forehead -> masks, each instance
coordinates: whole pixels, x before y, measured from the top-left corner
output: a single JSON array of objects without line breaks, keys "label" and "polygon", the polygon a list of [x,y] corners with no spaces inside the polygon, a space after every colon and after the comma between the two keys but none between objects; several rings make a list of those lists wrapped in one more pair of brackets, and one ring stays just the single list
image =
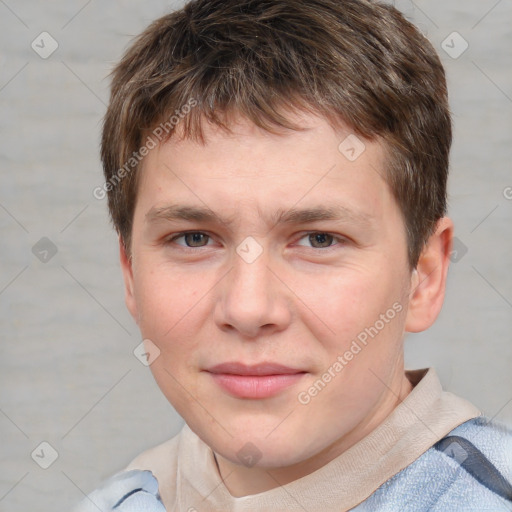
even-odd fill
[{"label": "forehead", "polygon": [[[306,164],[311,161],[320,163],[330,156],[343,154],[349,162],[355,162],[361,154],[366,153],[366,162],[372,162],[376,168],[383,168],[386,151],[385,142],[378,137],[371,141],[360,135],[339,119],[335,118],[331,121],[320,115],[296,109],[292,111],[286,110],[282,112],[287,121],[299,129],[295,130],[273,125],[266,130],[239,113],[231,112],[219,116],[219,122],[224,122],[224,127],[207,120],[203,115],[191,127],[184,122],[177,124],[167,140],[158,145],[158,149],[172,151],[177,159],[184,153],[187,159],[192,159],[196,156],[202,159],[208,157],[216,160],[233,153],[234,146],[243,151],[244,155],[251,165],[245,169],[238,169],[237,176],[244,176],[251,172],[251,167],[260,173],[264,170],[264,166],[258,166],[258,162],[266,163],[273,159],[277,162],[281,157],[292,163],[297,160]],[[365,150],[370,147],[369,155]],[[279,150],[271,152],[272,148]],[[357,169],[357,163],[352,166]],[[227,165],[224,170],[230,170]]]},{"label": "forehead", "polygon": [[244,210],[251,209],[255,215],[267,216],[270,222],[290,222],[342,218],[363,223],[380,214],[389,201],[390,191],[384,176],[386,152],[382,142],[363,140],[347,127],[334,128],[324,119],[310,114],[299,114],[291,121],[302,126],[302,130],[284,130],[279,133],[271,133],[240,117],[231,123],[229,132],[204,122],[204,142],[180,136],[179,125],[176,136],[172,137],[149,153],[143,163],[139,192],[147,220],[182,218],[207,220],[209,213],[223,214],[222,221],[227,224],[236,220]]}]

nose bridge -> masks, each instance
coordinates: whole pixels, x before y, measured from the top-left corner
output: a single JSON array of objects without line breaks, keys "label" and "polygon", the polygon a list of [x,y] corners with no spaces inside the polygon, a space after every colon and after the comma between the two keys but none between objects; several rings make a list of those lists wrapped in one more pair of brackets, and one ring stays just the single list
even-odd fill
[{"label": "nose bridge", "polygon": [[271,285],[270,280],[269,258],[267,254],[262,254],[253,261],[244,259],[244,257],[239,254],[234,258],[234,278],[232,284],[234,293],[239,301],[247,301],[247,299],[253,299],[247,302],[253,302],[255,310],[257,302],[261,305],[269,299]]},{"label": "nose bridge", "polygon": [[271,328],[279,330],[284,328],[290,316],[286,299],[282,294],[283,290],[279,288],[279,282],[273,274],[269,252],[259,245],[256,245],[254,239],[250,239],[241,243],[233,255],[232,264],[232,269],[222,288],[222,295],[218,301],[216,319],[220,326],[233,328],[246,336],[256,336],[264,327],[266,335]]}]

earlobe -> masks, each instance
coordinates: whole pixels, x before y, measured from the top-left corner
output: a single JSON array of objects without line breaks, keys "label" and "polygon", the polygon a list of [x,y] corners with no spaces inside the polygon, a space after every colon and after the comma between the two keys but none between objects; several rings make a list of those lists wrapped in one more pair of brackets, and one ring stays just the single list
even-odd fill
[{"label": "earlobe", "polygon": [[448,217],[444,217],[438,221],[434,234],[430,237],[421,254],[415,271],[411,275],[411,283],[409,299],[409,304],[405,328],[406,332],[420,332],[426,330],[433,324],[439,313],[443,304],[453,236],[453,223]]},{"label": "earlobe", "polygon": [[132,262],[132,258],[128,256],[124,243],[121,236],[119,236],[119,245],[120,261],[125,287],[125,302],[128,309],[137,324],[138,324],[138,315],[136,302],[134,292],[134,286]]}]

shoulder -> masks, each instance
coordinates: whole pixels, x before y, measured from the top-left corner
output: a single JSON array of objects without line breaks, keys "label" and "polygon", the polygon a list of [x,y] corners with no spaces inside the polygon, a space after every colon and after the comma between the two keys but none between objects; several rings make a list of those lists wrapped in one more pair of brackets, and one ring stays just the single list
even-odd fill
[{"label": "shoulder", "polygon": [[100,510],[104,512],[114,511],[119,512],[165,512],[165,508],[162,502],[161,494],[169,491],[168,487],[174,484],[177,465],[177,456],[180,440],[180,433],[173,438],[138,455],[128,466],[125,470],[116,474],[104,482],[103,485],[84,498],[77,508],[72,512],[96,512]]},{"label": "shoulder", "polygon": [[512,483],[512,429],[505,425],[489,420],[484,417],[479,417],[461,424],[433,447],[447,456],[453,458],[453,452],[449,447],[459,450],[459,454],[456,461],[469,471],[473,473],[471,465],[480,461],[488,460],[508,481]]},{"label": "shoulder", "polygon": [[97,512],[99,509],[103,512],[139,512],[143,510],[147,512],[165,512],[164,506],[160,498],[158,490],[158,482],[150,471],[130,470],[132,471],[124,471],[115,475],[109,479],[99,488],[85,497],[73,512]]},{"label": "shoulder", "polygon": [[[393,503],[400,504],[403,511],[420,511],[443,512],[447,510],[481,511],[488,510],[512,510],[512,431],[505,426],[480,417],[465,422],[439,441],[412,464],[393,477],[377,490],[367,501],[378,510],[387,510]],[[363,505],[360,510],[367,510]]]}]

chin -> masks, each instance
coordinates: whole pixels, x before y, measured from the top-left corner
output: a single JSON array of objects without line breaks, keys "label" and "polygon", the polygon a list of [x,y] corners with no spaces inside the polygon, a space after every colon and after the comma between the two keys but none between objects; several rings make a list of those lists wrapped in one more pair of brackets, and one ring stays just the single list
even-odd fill
[{"label": "chin", "polygon": [[275,433],[269,434],[279,422],[274,422],[272,428],[262,428],[254,422],[252,428],[238,429],[226,428],[232,437],[224,433],[221,437],[213,436],[211,431],[200,436],[214,451],[235,464],[258,467],[277,468],[290,466],[298,463],[315,455],[316,451],[321,451],[324,447],[318,439],[311,443],[311,437],[305,438],[294,436],[292,431],[283,429],[279,434]]}]

